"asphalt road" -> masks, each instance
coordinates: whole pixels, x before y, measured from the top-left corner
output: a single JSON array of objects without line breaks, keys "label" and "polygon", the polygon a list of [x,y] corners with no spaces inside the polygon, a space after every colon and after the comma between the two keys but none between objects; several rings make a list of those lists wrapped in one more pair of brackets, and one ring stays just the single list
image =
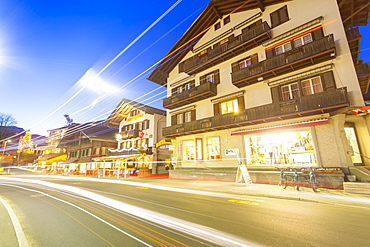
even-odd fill
[{"label": "asphalt road", "polygon": [[347,205],[335,205],[328,203],[320,203],[205,192],[187,193],[179,192],[175,189],[165,190],[134,185],[108,183],[75,179],[63,179],[44,177],[22,178],[18,180],[13,176],[10,181],[2,176],[0,180],[0,196],[8,201],[17,214],[29,242],[31,246],[347,246],[370,246],[370,241],[368,237],[370,217],[369,208]]}]

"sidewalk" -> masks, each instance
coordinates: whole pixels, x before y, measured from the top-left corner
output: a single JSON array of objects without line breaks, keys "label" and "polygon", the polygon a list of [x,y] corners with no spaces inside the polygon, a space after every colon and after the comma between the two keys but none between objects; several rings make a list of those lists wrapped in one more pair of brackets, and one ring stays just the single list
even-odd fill
[{"label": "sidewalk", "polygon": [[[347,193],[342,190],[335,190],[322,188],[315,192],[308,188],[302,187],[298,191],[291,187],[284,189],[277,185],[255,184],[250,184],[230,182],[197,180],[176,179],[166,178],[144,177],[131,177],[123,178],[105,177],[98,180],[115,180],[125,182],[131,182],[142,183],[142,186],[150,187],[151,185],[194,190],[220,193],[224,193],[248,196],[266,197],[282,199],[305,201],[322,203],[339,204],[366,206],[370,207],[370,195]],[[94,177],[88,176],[88,177],[92,178]]]}]

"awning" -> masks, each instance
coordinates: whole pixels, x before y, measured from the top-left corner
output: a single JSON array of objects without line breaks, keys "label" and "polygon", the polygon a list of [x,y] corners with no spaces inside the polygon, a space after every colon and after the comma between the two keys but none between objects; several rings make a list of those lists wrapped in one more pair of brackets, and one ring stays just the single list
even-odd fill
[{"label": "awning", "polygon": [[61,163],[60,164],[60,165],[69,164],[74,162],[78,160],[76,159],[70,159],[65,161]]},{"label": "awning", "polygon": [[106,156],[102,157],[92,158],[94,161],[107,160],[125,159],[132,158],[130,157],[135,157],[142,156],[141,154],[137,154],[133,155],[122,155],[110,156]]},{"label": "awning", "polygon": [[328,123],[328,119],[326,118],[320,118],[318,119],[314,119],[305,121],[289,123],[288,124],[274,125],[265,127],[249,129],[245,130],[241,130],[233,132],[230,134],[233,135],[248,134],[260,132],[268,130],[279,130],[288,129],[294,127],[303,127],[321,124],[325,124]]},{"label": "awning", "polygon": [[370,106],[365,106],[365,107],[354,109],[356,110],[352,110],[352,112],[356,114],[363,113],[370,113]]}]

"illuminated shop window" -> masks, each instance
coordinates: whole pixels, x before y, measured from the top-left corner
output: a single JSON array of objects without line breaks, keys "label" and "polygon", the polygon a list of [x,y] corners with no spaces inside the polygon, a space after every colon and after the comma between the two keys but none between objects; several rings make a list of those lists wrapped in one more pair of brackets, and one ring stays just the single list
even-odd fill
[{"label": "illuminated shop window", "polygon": [[245,136],[246,143],[247,163],[249,165],[276,166],[301,166],[305,167],[310,166],[317,166],[317,161],[316,161],[314,145],[310,131],[299,131],[297,132],[287,132],[261,135]]},{"label": "illuminated shop window", "polygon": [[184,141],[183,144],[183,158],[185,161],[190,160],[194,160],[195,158],[195,148],[194,141]]},{"label": "illuminated shop window", "polygon": [[235,112],[235,113],[238,112],[238,100],[236,99],[232,100],[229,101],[223,102],[219,105],[221,105],[221,114],[225,114]]},{"label": "illuminated shop window", "polygon": [[345,131],[348,142],[353,151],[352,160],[353,163],[362,163],[360,152],[356,136],[355,131],[353,127],[345,127]]},{"label": "illuminated shop window", "polygon": [[207,143],[208,159],[214,160],[215,159],[221,159],[220,150],[220,141],[219,137],[215,137],[207,139]]}]

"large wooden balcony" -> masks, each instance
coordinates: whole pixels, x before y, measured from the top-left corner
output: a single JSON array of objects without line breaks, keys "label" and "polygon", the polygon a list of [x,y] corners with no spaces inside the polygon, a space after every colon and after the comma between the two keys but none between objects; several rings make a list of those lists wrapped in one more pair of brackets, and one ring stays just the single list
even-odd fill
[{"label": "large wooden balcony", "polygon": [[268,79],[310,66],[332,59],[336,56],[335,51],[335,47],[333,35],[329,35],[320,39],[307,44],[290,51],[260,62],[246,68],[236,71],[232,73],[232,83],[239,88],[255,83],[259,81]]},{"label": "large wooden balcony", "polygon": [[197,101],[201,100],[217,95],[217,84],[211,82],[207,82],[188,90],[184,91],[180,93],[177,93],[163,100],[163,107],[169,109],[174,109],[178,107],[193,103]]},{"label": "large wooden balcony", "polygon": [[322,113],[326,113],[340,109],[349,105],[348,97],[346,88],[339,88],[311,95],[305,96],[292,100],[273,103],[244,110],[236,114],[232,113],[201,119],[182,124],[167,127],[163,129],[163,136],[168,137],[174,137],[184,135],[204,132],[225,129],[251,125],[260,123],[278,121],[282,119],[296,118],[297,117],[314,115]]},{"label": "large wooden balcony", "polygon": [[263,42],[271,38],[269,25],[265,22],[263,22],[237,36],[226,42],[215,47],[209,48],[207,52],[201,55],[197,54],[183,62],[179,66],[179,72],[184,72],[189,74],[193,74],[202,71],[227,60],[255,47],[259,46]]},{"label": "large wooden balcony", "polygon": [[361,90],[363,94],[366,94],[368,91],[370,80],[370,63],[363,63],[361,59],[360,62],[360,63],[355,66],[356,71],[358,78]]},{"label": "large wooden balcony", "polygon": [[356,28],[354,28],[346,30],[346,35],[348,42],[350,50],[353,60],[355,63],[356,64],[359,58],[360,48],[361,35],[357,26]]}]

